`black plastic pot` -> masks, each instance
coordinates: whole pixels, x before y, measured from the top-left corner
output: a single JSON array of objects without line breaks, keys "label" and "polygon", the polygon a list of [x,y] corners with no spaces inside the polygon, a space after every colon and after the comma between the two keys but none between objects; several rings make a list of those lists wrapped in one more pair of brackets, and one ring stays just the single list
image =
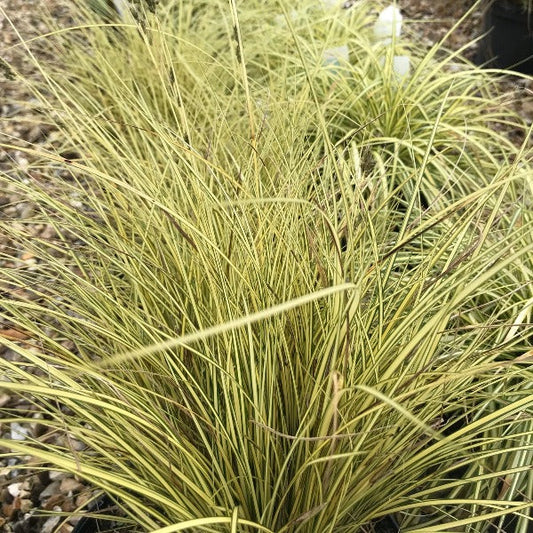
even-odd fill
[{"label": "black plastic pot", "polygon": [[373,527],[374,533],[400,533],[400,527],[392,515],[388,515],[374,522]]},{"label": "black plastic pot", "polygon": [[533,74],[533,12],[524,11],[520,3],[507,0],[494,0],[487,8],[484,18],[484,33],[488,32],[481,42],[478,54],[476,58],[476,63],[492,68],[510,69],[524,73]]}]

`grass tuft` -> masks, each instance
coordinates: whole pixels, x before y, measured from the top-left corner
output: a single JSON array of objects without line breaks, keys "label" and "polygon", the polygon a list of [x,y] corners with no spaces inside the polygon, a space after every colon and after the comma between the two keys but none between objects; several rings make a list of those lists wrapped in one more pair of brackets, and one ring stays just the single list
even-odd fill
[{"label": "grass tuft", "polygon": [[[494,78],[439,48],[423,56],[407,41],[401,45],[414,64],[410,77],[399,80],[392,68],[393,51],[371,41],[372,4],[363,3],[349,10],[326,10],[304,1],[293,14],[287,1],[274,10],[261,2],[190,2],[175,0],[160,3],[156,12],[106,23],[79,7],[80,21],[45,38],[62,62],[39,65],[42,79],[31,86],[44,111],[60,130],[64,145],[59,151],[24,150],[35,159],[24,175],[13,171],[0,177],[37,208],[29,220],[0,220],[13,247],[37,258],[32,268],[6,254],[2,270],[1,318],[26,336],[25,342],[2,341],[19,358],[1,361],[4,390],[27,397],[46,420],[47,434],[22,441],[0,440],[5,456],[32,455],[42,467],[71,472],[105,491],[125,511],[125,524],[137,531],[258,531],[283,533],[372,531],[379,518],[392,515],[404,531],[487,531],[515,520],[516,531],[526,532],[530,519],[532,486],[533,384],[531,367],[532,273],[531,150],[513,145],[504,132],[511,128],[530,133],[496,95]],[[322,61],[325,50],[348,42],[351,61],[332,66]],[[34,237],[30,230],[37,223],[53,228],[53,238]],[[26,422],[25,414],[2,409],[3,423]]]}]

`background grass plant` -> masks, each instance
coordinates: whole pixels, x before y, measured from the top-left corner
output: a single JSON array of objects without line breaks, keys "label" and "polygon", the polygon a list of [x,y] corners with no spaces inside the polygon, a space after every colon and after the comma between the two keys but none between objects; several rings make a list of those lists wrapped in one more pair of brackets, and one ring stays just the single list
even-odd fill
[{"label": "background grass plant", "polygon": [[[178,0],[161,4],[157,17],[147,13],[142,27],[131,18],[110,28],[83,11],[83,23],[46,37],[63,61],[58,65],[41,65],[42,81],[34,89],[48,115],[60,127],[71,156],[45,152],[32,170],[40,171],[41,183],[3,175],[40,209],[31,221],[54,225],[55,240],[31,239],[23,224],[0,221],[15,245],[39,258],[37,269],[3,268],[2,316],[30,337],[22,346],[6,340],[22,361],[2,361],[6,390],[29,397],[43,414],[50,433],[21,442],[0,441],[7,455],[32,454],[44,467],[71,471],[104,490],[124,508],[126,527],[147,530],[318,532],[371,531],[376,519],[393,513],[405,531],[489,531],[509,514],[517,516],[517,531],[527,531],[531,503],[532,377],[530,324],[532,311],[531,152],[514,146],[494,124],[525,128],[492,94],[490,77],[441,51],[421,57],[406,44],[414,64],[410,79],[395,78],[389,55],[369,37],[374,3],[349,10],[326,10],[304,1],[295,15],[281,2],[277,14],[260,2],[194,4]],[[346,41],[352,53],[349,65],[324,66],[323,51]],[[25,421],[15,412],[3,412],[4,422]],[[263,33],[275,36],[265,48]]]}]

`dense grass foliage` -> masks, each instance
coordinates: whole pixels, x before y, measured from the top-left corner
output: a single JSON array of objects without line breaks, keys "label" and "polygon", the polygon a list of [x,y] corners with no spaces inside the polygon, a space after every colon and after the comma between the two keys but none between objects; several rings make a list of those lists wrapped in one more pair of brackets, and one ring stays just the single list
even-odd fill
[{"label": "dense grass foliage", "polygon": [[[323,8],[319,2],[301,1],[296,12],[286,3],[171,0],[158,6],[157,12],[103,23],[80,8],[80,23],[46,37],[62,62],[41,65],[42,80],[32,86],[49,118],[62,130],[63,146],[56,152],[42,153],[31,170],[40,180],[21,179],[15,172],[0,177],[39,207],[31,222],[53,225],[55,239],[32,238],[22,223],[1,220],[2,229],[15,245],[39,258],[35,268],[2,268],[2,317],[29,336],[27,343],[4,343],[20,354],[20,362],[1,361],[5,389],[29,397],[43,414],[50,432],[66,435],[65,440],[0,441],[7,454],[38,456],[43,466],[73,472],[104,490],[124,508],[126,526],[141,531],[264,531],[292,533],[372,531],[377,519],[392,514],[405,531],[489,531],[513,514],[518,531],[526,532],[532,493],[533,385],[531,341],[533,266],[531,152],[509,142],[505,130],[526,129],[495,95],[492,78],[439,47],[422,56],[408,41],[387,48],[371,39],[376,4],[363,2],[348,10]],[[351,61],[324,65],[324,50],[348,43]],[[393,54],[411,54],[411,76],[399,79],[392,67]],[[4,412],[4,421],[22,420],[18,413]]]}]

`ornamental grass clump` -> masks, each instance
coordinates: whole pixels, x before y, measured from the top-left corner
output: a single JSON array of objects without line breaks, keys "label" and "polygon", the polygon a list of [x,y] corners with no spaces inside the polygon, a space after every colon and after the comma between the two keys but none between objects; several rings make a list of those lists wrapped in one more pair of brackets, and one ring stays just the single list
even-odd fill
[{"label": "ornamental grass clump", "polygon": [[[409,78],[398,78],[391,64],[395,46],[385,53],[372,39],[373,6],[364,4],[342,11],[303,1],[294,14],[281,2],[277,13],[263,3],[167,1],[139,22],[133,18],[110,25],[79,9],[83,21],[45,37],[62,62],[40,65],[41,81],[32,86],[43,110],[61,131],[62,146],[56,151],[26,150],[36,161],[22,173],[16,169],[0,178],[37,207],[32,219],[0,221],[13,246],[37,258],[34,265],[4,257],[12,266],[2,267],[2,318],[28,338],[23,342],[3,341],[19,358],[1,361],[4,390],[27,397],[44,419],[45,435],[20,441],[0,440],[5,456],[32,455],[31,468],[65,470],[97,486],[124,510],[123,523],[132,531],[257,531],[287,533],[378,531],[378,520],[392,516],[405,531],[487,531],[511,523],[525,533],[530,519],[532,487],[533,383],[531,342],[532,286],[531,152],[508,141],[504,128],[526,129],[495,95],[490,77],[440,49],[421,56],[402,39],[414,65]],[[347,44],[351,61],[332,66],[323,61],[324,50]],[[32,238],[29,224],[45,224],[55,230],[54,238]],[[25,414],[3,409],[3,422],[29,422]]]}]

